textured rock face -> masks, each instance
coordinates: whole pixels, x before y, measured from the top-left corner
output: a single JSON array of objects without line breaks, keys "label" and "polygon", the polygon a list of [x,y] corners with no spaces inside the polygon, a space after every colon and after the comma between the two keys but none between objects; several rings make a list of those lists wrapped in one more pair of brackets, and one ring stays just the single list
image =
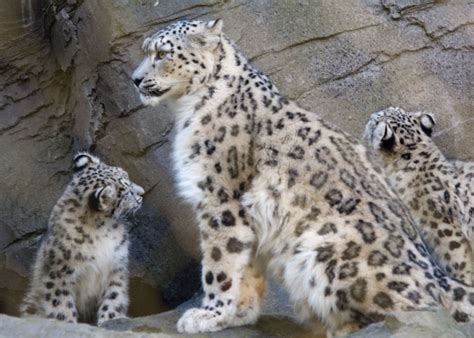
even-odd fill
[{"label": "textured rock face", "polygon": [[[175,324],[180,315],[180,311],[169,311],[161,314],[131,319],[118,319],[107,322],[103,329],[83,324],[68,324],[54,320],[40,319],[19,319],[0,314],[0,337],[114,337],[133,337],[140,338],[157,337],[187,337],[191,336],[176,333]],[[466,324],[457,323],[443,311],[420,311],[415,313],[411,312],[397,313],[382,322],[374,324],[347,337],[354,338],[468,338],[473,337],[474,323]],[[325,338],[325,330],[320,324],[312,327],[298,324],[290,318],[284,316],[270,315],[263,315],[255,325],[227,329],[219,332],[197,335],[198,337],[221,338],[253,337],[296,338]]]},{"label": "textured rock face", "polygon": [[[44,231],[50,210],[69,179],[71,154],[78,149],[91,149],[107,161],[124,167],[133,179],[146,188],[145,205],[132,222],[131,233],[133,240],[131,256],[132,283],[131,296],[131,315],[146,315],[173,307],[190,297],[199,287],[199,276],[197,231],[189,208],[177,198],[173,186],[169,155],[173,117],[166,107],[146,108],[141,105],[130,80],[130,74],[142,57],[140,47],[143,37],[177,19],[224,18],[225,33],[236,41],[254,63],[271,77],[283,92],[306,108],[319,114],[351,134],[360,135],[370,113],[390,105],[398,105],[408,110],[428,110],[434,112],[438,122],[436,141],[450,157],[474,160],[474,117],[472,108],[474,28],[471,5],[465,0],[438,1],[422,0],[302,0],[298,1],[126,0],[105,1],[93,0],[3,0],[0,15],[0,231],[0,312],[15,314],[17,304],[26,286],[26,276],[33,254]],[[280,310],[274,298],[280,293],[273,291],[270,308]]]},{"label": "textured rock face", "polygon": [[[20,319],[3,315],[0,315],[0,337],[49,337],[53,338],[68,337],[74,337],[133,338],[192,337],[192,335],[178,334],[175,329],[175,323],[178,317],[178,312],[171,311],[159,315],[130,319],[115,320],[106,324],[105,329],[82,324],[71,324],[45,319]],[[206,334],[200,334],[195,336],[203,338],[273,337],[278,338],[321,338],[325,337],[321,327],[313,331],[308,327],[302,327],[287,317],[271,316],[263,316],[259,322],[253,326],[234,328],[219,332]]]}]

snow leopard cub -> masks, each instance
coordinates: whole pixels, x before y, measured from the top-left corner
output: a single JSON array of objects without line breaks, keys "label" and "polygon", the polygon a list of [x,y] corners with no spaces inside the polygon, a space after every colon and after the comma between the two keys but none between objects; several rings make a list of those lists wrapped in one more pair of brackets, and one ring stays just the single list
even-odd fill
[{"label": "snow leopard cub", "polygon": [[49,219],[47,232],[41,244],[35,261],[29,290],[20,309],[22,316],[31,316],[51,318],[74,323],[79,322],[95,322],[99,325],[110,319],[126,316],[128,305],[128,254],[129,240],[123,216],[136,210],[141,206],[144,189],[130,181],[127,173],[121,168],[107,165],[96,157],[84,152],[75,155],[73,162],[75,174],[53,209]]}]

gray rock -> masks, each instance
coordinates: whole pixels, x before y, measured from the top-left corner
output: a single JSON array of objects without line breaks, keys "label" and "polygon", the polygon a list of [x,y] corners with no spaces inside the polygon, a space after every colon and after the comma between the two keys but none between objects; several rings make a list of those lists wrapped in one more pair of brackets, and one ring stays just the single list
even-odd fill
[{"label": "gray rock", "polygon": [[[429,311],[401,312],[389,316],[382,322],[373,324],[362,330],[347,336],[349,338],[438,338],[474,338],[474,323],[462,324],[456,323],[448,313],[441,309],[434,309]],[[325,329],[320,325],[309,326],[295,323],[293,319],[284,316],[272,315],[263,315],[256,325],[228,329],[223,331],[200,336],[211,337],[325,337]],[[177,335],[175,325],[183,309],[141,318],[112,320],[106,323],[106,328],[111,330],[141,332],[160,332],[174,336]]]},{"label": "gray rock", "polygon": [[[0,338],[16,337],[20,338],[47,337],[73,337],[138,338],[190,337],[194,335],[186,335],[177,333],[175,326],[179,313],[171,311],[157,315],[132,319],[118,319],[107,322],[104,328],[99,328],[85,324],[71,324],[49,319],[21,319],[0,314]],[[256,325],[228,329],[220,332],[195,335],[195,337],[220,337],[224,338],[243,337],[268,337],[321,338],[325,337],[324,329],[320,326],[312,328],[301,326],[285,316],[263,316]]]},{"label": "gray rock", "polygon": [[[190,337],[194,335],[185,335],[177,333],[175,325],[183,309],[179,310],[166,312],[157,315],[135,318],[114,319],[108,322],[101,328],[83,324],[70,324],[48,319],[20,319],[3,315],[0,315],[0,337],[121,337]],[[424,311],[396,313],[386,318],[384,322],[377,323],[346,337],[350,338],[457,338],[472,338],[474,334],[474,323],[466,324],[456,323],[444,310],[435,310],[431,311]],[[276,315],[263,315],[255,325],[227,329],[219,332],[195,335],[197,337],[227,338],[236,337],[266,337],[321,338],[325,337],[325,329],[319,324],[311,326],[299,324],[289,317]]]},{"label": "gray rock", "polygon": [[117,332],[95,327],[85,324],[70,324],[49,319],[20,319],[0,314],[0,338],[9,338],[13,337],[24,338],[34,338],[38,337],[59,338],[67,337],[100,338],[162,338],[171,336],[157,332],[150,333],[142,332]]},{"label": "gray rock", "polygon": [[320,324],[311,328],[297,323],[292,319],[286,316],[268,315],[263,315],[255,325],[249,326],[230,328],[222,331],[204,334],[194,335],[186,335],[177,333],[176,328],[176,323],[181,312],[177,311],[171,311],[155,315],[131,319],[119,319],[106,322],[105,328],[110,330],[155,333],[162,333],[174,337],[189,337],[193,336],[219,338],[256,337],[272,337],[317,338],[321,338],[325,337],[325,330]]},{"label": "gray rock", "polygon": [[[142,316],[170,309],[189,298],[200,288],[198,232],[190,208],[176,196],[169,156],[173,117],[166,107],[150,108],[141,105],[129,77],[142,56],[140,49],[143,37],[179,18],[223,18],[226,33],[237,42],[253,62],[270,76],[283,92],[306,108],[317,113],[352,134],[360,136],[370,113],[390,105],[398,105],[408,110],[428,110],[434,112],[438,122],[435,139],[450,158],[474,159],[474,118],[472,114],[472,75],[473,21],[468,0],[362,0],[348,1],[284,0],[280,1],[212,0],[122,0],[110,1],[88,0],[3,0],[0,17],[0,197],[0,312],[14,314],[26,286],[26,276],[39,240],[44,232],[49,212],[69,179],[71,154],[78,149],[92,149],[108,162],[122,166],[146,191],[144,207],[131,222],[132,316]],[[266,309],[270,313],[291,314],[291,307],[284,293],[272,286]]]},{"label": "gray rock", "polygon": [[460,324],[454,321],[448,313],[441,309],[429,311],[399,312],[387,317],[383,323],[377,323],[349,336],[352,338],[386,338],[390,337],[397,338],[470,338],[474,337],[474,323],[467,323]]}]

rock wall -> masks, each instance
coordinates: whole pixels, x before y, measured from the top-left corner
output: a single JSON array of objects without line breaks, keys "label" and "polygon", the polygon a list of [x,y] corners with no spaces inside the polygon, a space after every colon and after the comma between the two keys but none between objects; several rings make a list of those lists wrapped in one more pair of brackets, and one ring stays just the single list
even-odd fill
[{"label": "rock wall", "polygon": [[165,107],[146,108],[141,105],[130,80],[130,74],[142,57],[140,47],[143,37],[178,19],[223,19],[225,32],[240,45],[252,62],[269,75],[283,92],[306,108],[317,113],[352,134],[360,136],[370,113],[394,104],[409,110],[426,110],[434,112],[438,122],[436,141],[450,157],[474,160],[474,115],[472,107],[474,29],[473,8],[468,0],[277,0],[273,1],[153,0],[2,0],[0,11],[0,252],[0,313],[16,314],[17,304],[26,286],[26,276],[39,240],[44,232],[49,212],[69,179],[71,154],[76,150],[90,149],[110,163],[122,166],[146,191],[144,207],[133,221],[131,232],[133,240],[131,256],[132,282],[132,315],[144,315],[172,308],[193,295],[199,287],[199,276],[197,232],[189,208],[176,197],[169,162],[173,115]]},{"label": "rock wall", "polygon": [[[175,323],[182,313],[178,311],[171,311],[154,315],[130,319],[115,319],[106,323],[105,328],[99,328],[84,324],[71,324],[48,319],[20,319],[0,314],[0,337],[42,337],[55,338],[70,337],[93,338],[97,337],[106,338],[167,338],[190,337],[191,335],[176,333]],[[445,311],[438,309],[430,311],[402,312],[389,315],[384,321],[373,324],[353,334],[346,336],[346,338],[435,338],[439,337],[448,338],[471,338],[474,331],[474,323],[458,323]],[[238,338],[242,337],[251,338],[261,337],[284,338],[326,338],[325,329],[321,326],[302,325],[290,317],[271,315],[262,315],[256,325],[231,328],[222,331],[196,335],[201,338]]]}]

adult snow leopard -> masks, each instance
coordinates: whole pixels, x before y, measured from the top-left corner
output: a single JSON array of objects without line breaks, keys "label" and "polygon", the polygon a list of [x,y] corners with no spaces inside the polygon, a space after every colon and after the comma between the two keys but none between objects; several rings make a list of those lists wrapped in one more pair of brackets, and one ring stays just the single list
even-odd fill
[{"label": "adult snow leopard", "polygon": [[257,320],[264,287],[260,264],[267,267],[280,278],[295,303],[301,319],[316,317],[322,320],[330,332],[337,334],[351,331],[383,318],[384,314],[398,310],[415,309],[437,304],[447,307],[457,320],[466,321],[474,316],[474,290],[448,277],[444,271],[433,262],[419,236],[410,216],[379,170],[369,160],[365,147],[343,132],[285,98],[265,75],[251,65],[244,56],[222,32],[222,20],[209,21],[181,21],[174,23],[145,39],[143,46],[145,57],[132,76],[143,103],[152,106],[166,100],[174,110],[177,131],[174,142],[173,155],[179,193],[194,207],[200,228],[203,259],[202,281],[205,293],[202,307],[188,310],[177,323],[178,331],[189,333],[215,331],[231,326],[253,323]]}]

